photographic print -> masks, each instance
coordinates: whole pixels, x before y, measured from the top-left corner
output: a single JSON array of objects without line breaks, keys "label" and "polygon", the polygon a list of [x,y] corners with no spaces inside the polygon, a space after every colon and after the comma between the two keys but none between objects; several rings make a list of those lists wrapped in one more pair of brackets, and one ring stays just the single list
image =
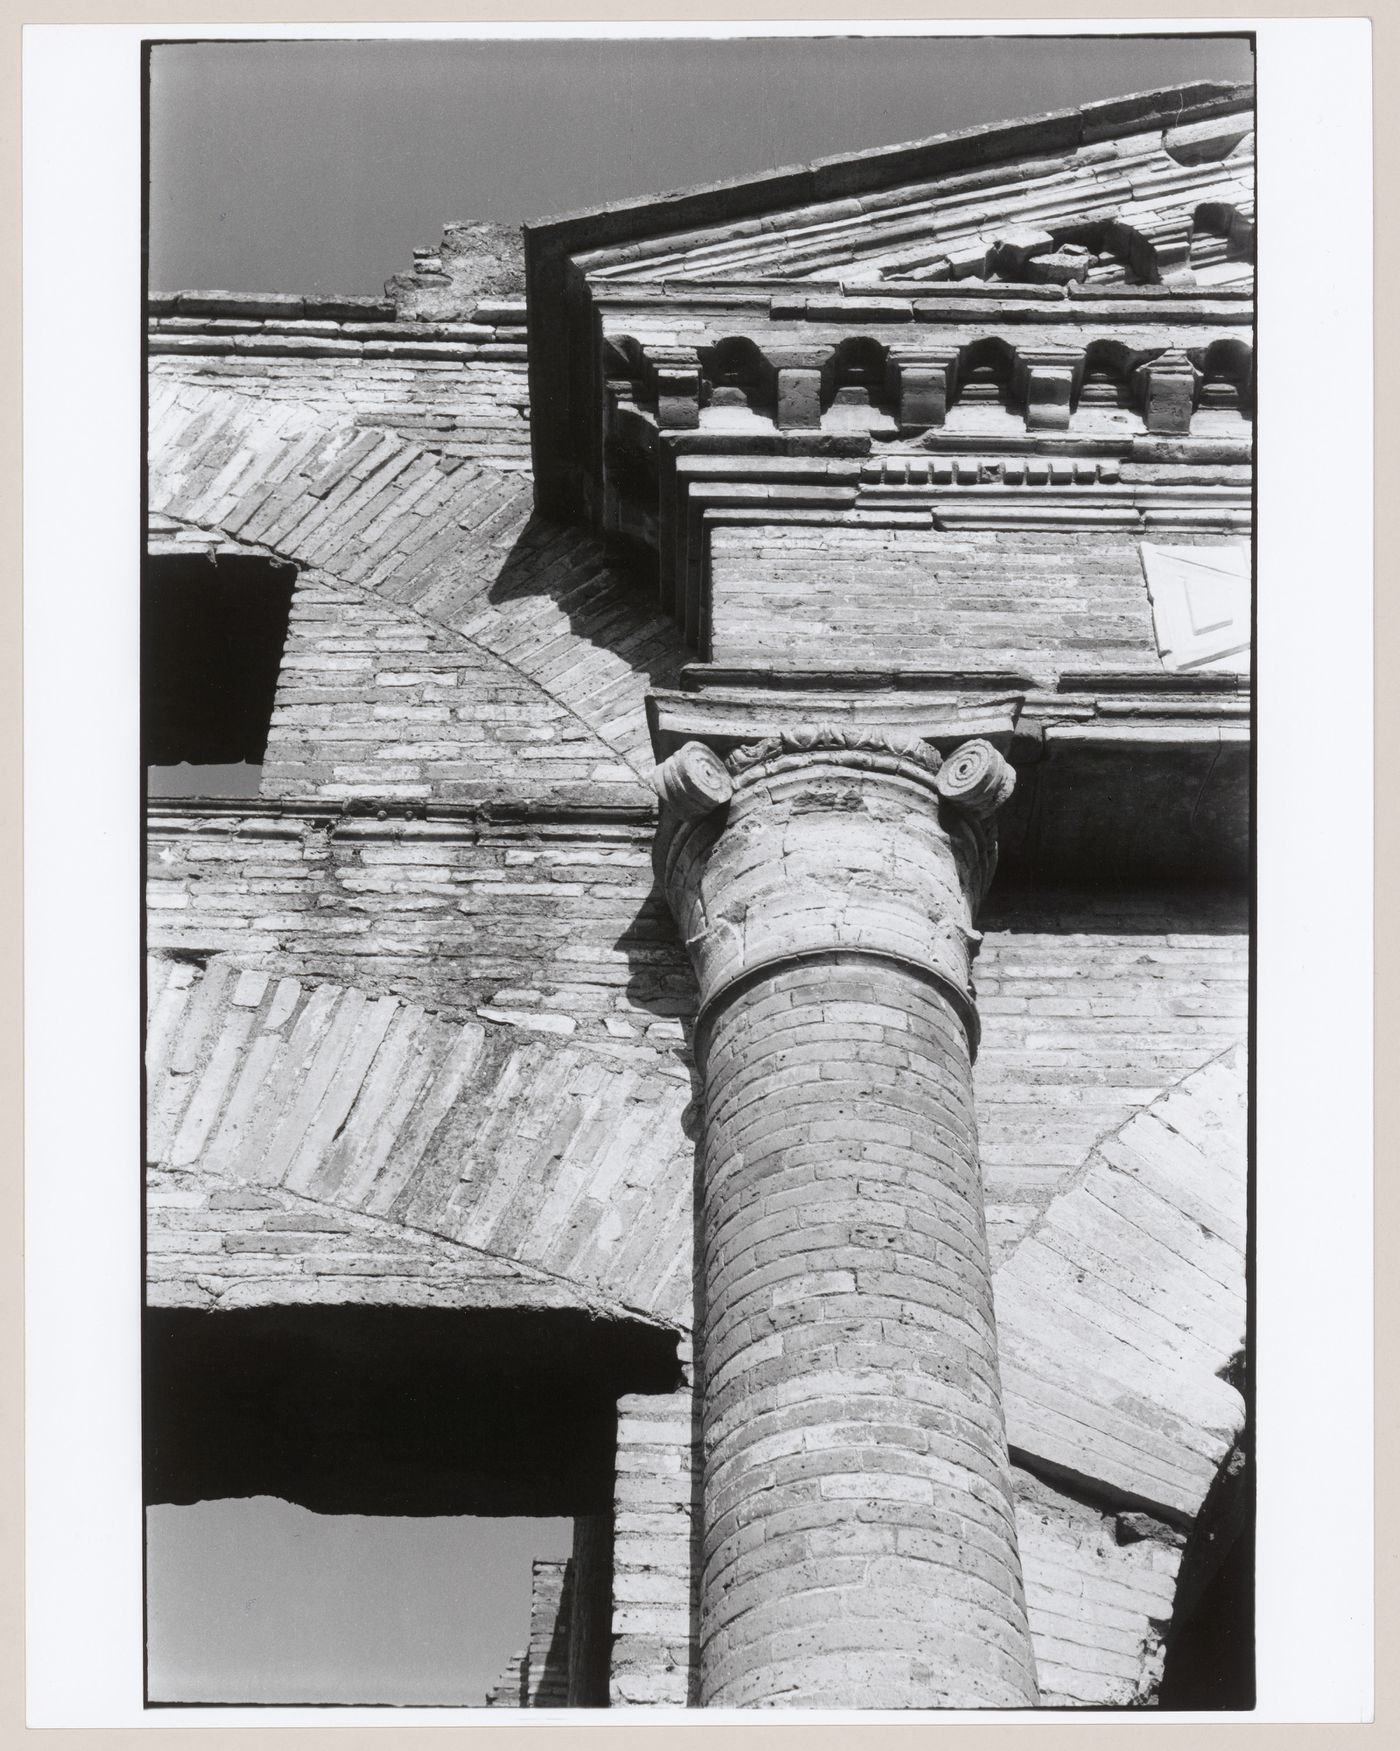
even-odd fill
[{"label": "photographic print", "polygon": [[1251,1710],[1255,1697],[1249,1064],[1253,856],[1254,40],[1185,31],[1158,35],[152,42],[146,47],[145,534],[140,640],[145,879],[143,1464],[147,1705],[447,1706],[467,1710]]}]

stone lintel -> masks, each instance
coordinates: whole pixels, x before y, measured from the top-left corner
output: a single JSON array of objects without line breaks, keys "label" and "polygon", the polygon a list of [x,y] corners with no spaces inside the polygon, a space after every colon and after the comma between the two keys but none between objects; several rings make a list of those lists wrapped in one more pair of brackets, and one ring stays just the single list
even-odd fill
[{"label": "stone lintel", "polygon": [[741,746],[813,721],[919,738],[943,753],[973,735],[989,741],[1020,765],[1038,758],[1048,738],[1060,746],[1135,747],[1169,757],[1174,747],[1249,745],[1253,704],[1247,684],[1235,675],[1213,675],[1211,687],[1190,676],[1186,685],[1175,687],[1173,675],[1067,676],[1058,690],[1042,689],[1023,677],[993,674],[940,677],[884,671],[736,670],[712,665],[691,665],[682,672],[680,689],[656,689],[647,699],[653,753],[662,761],[688,741],[702,742],[723,758]]},{"label": "stone lintel", "polygon": [[886,730],[903,737],[916,737],[943,753],[974,736],[1004,751],[1010,746],[1022,705],[1022,695],[1016,692],[976,693],[934,688],[864,688],[856,674],[812,674],[806,686],[707,687],[702,691],[655,690],[647,699],[648,720],[656,759],[664,760],[686,742],[698,741],[725,757],[738,748],[818,720],[862,731]]}]

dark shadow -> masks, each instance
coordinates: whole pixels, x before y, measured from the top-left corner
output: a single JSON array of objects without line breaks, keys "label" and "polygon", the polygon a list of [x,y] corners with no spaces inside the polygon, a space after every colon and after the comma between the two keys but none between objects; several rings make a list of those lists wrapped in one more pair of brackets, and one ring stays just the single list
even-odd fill
[{"label": "dark shadow", "polygon": [[1050,749],[1017,765],[1017,787],[997,820],[1002,876],[1058,884],[1089,883],[1126,887],[1169,885],[1247,884],[1251,860],[1251,784],[1248,744],[1192,745],[1164,743],[1155,747],[1130,743]]},{"label": "dark shadow", "polygon": [[698,999],[694,976],[686,953],[678,938],[675,925],[659,884],[654,884],[641,905],[611,946],[626,953],[629,975],[625,993],[630,1003],[660,1019],[680,1019],[684,1024],[693,1017]]},{"label": "dark shadow", "polygon": [[566,1707],[570,1701],[570,1628],[576,1604],[576,1563],[571,1556],[564,1565],[558,1608],[553,1621],[549,1643],[543,1655],[539,1672],[533,1671],[533,1658],[530,1662],[530,1681],[536,1690],[535,1707]]},{"label": "dark shadow", "polygon": [[978,928],[985,935],[1022,933],[1113,936],[1174,934],[1244,936],[1250,929],[1248,898],[1233,885],[1208,882],[1166,885],[1158,883],[1120,888],[1112,883],[1034,881],[1023,869],[1001,864],[977,918]]},{"label": "dark shadow", "polygon": [[[292,565],[258,556],[226,555],[216,561],[201,554],[148,557],[143,567],[141,610],[141,727],[144,764],[155,767],[177,767],[184,762],[204,769],[212,786],[231,773],[240,785],[231,794],[249,794],[239,775],[245,766],[259,767],[264,758],[287,631],[296,572]],[[203,794],[223,794],[216,787]]]},{"label": "dark shadow", "polygon": [[662,615],[655,553],[640,544],[604,539],[583,528],[547,518],[532,511],[488,591],[488,600],[497,607],[530,596],[550,595],[567,615],[571,631],[583,642],[618,652],[654,687],[672,685],[681,666],[691,658],[675,625]]},{"label": "dark shadow", "polygon": [[611,1656],[615,1521],[613,1513],[575,1518],[574,1539],[568,1584],[572,1586],[568,1625],[568,1705],[572,1707],[609,1707]]},{"label": "dark shadow", "polygon": [[618,1395],[672,1392],[681,1380],[674,1333],[636,1321],[598,1320],[581,1311],[435,1310],[355,1306],[281,1306],[226,1312],[151,1309],[145,1316],[143,1359],[145,1501],[178,1503],[218,1497],[273,1495],[328,1514],[573,1516],[611,1513]]},{"label": "dark shadow", "polygon": [[1158,1696],[1159,1708],[1178,1710],[1249,1710],[1255,1706],[1255,1497],[1254,1470],[1247,1439],[1228,1455],[1206,1500],[1184,1554],[1178,1578],[1176,1608],[1167,1634],[1163,1674]]}]

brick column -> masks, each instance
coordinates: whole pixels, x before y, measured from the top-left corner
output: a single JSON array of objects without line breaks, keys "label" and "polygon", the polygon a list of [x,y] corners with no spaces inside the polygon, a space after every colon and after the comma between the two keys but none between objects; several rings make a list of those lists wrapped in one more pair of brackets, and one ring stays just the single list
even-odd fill
[{"label": "brick column", "polygon": [[703,1394],[700,1697],[704,1706],[1022,1707],[1037,1701],[1004,1436],[971,1079],[976,1023],[969,974],[973,913],[995,862],[991,817],[1012,786],[1010,770],[988,743],[967,743],[945,762],[923,741],[820,728],[784,734],[721,760],[701,744],[688,744],[656,773],[663,806],[656,861],[701,988],[696,1043],[704,1088],[697,1279],[698,1373]]}]

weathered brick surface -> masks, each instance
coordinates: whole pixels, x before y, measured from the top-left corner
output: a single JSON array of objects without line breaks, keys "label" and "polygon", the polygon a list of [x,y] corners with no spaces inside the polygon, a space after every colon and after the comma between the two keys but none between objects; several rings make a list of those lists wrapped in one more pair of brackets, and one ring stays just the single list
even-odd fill
[{"label": "weathered brick surface", "polygon": [[1246,1086],[1243,1049],[1234,1048],[1187,1076],[1096,1146],[1072,1189],[1053,1203],[996,1277],[997,1306],[1005,1327],[1002,1366],[1009,1440],[1014,1446],[1108,1497],[1145,1505],[1186,1525],[1196,1516],[1216,1475],[1244,1427],[1244,1403],[1224,1373],[1245,1347]]},{"label": "weathered brick surface", "polygon": [[[529,1038],[597,1040],[618,1051],[684,1049],[684,1019],[694,1010],[694,982],[665,911],[651,891],[647,828],[573,830],[562,836],[515,828],[465,828],[452,823],[269,823],[232,814],[205,819],[153,817],[149,928],[153,949],[229,954],[266,972],[391,994],[461,1020],[492,1020]],[[1071,1183],[1094,1145],[1172,1084],[1243,1038],[1247,1015],[1247,954],[1242,901],[1208,894],[999,896],[994,887],[975,973],[983,1037],[975,1072],[989,1232],[996,1262],[1011,1252],[1054,1196]]]},{"label": "weathered brick surface", "polygon": [[399,316],[409,320],[461,318],[479,309],[482,300],[523,297],[524,279],[523,247],[520,226],[498,222],[455,223],[446,224],[437,250],[416,250],[413,272],[392,277],[385,290],[393,297]]},{"label": "weathered brick surface", "polygon": [[344,415],[315,401],[279,400],[178,378],[153,386],[149,431],[151,511],[175,523],[220,534],[323,574],[328,582],[365,589],[476,645],[548,694],[614,752],[600,780],[620,783],[619,760],[640,776],[651,767],[643,701],[647,683],[672,677],[682,652],[674,627],[593,535],[533,516],[529,477],[486,460],[462,461],[383,429],[362,429]]},{"label": "weathered brick surface", "polygon": [[[692,1511],[697,1478],[698,1408],[689,1384],[672,1395],[629,1395],[619,1400],[617,1473],[615,1507],[611,1704],[685,1706],[696,1698],[693,1632],[696,1597],[698,1523]],[[681,1360],[690,1361],[686,1345]]]},{"label": "weathered brick surface", "polygon": [[645,795],[634,772],[590,725],[509,662],[417,613],[309,572],[297,582],[261,785],[264,797],[422,799],[451,803],[527,798],[574,804],[637,803]]},{"label": "weathered brick surface", "polygon": [[668,1049],[683,1043],[682,1017],[694,1010],[694,984],[663,903],[653,894],[649,827],[643,824],[504,823],[470,820],[409,821],[340,816],[267,818],[230,807],[225,811],[152,813],[149,824],[148,940],[152,949],[198,954],[233,952],[244,965],[401,995],[455,1015],[502,1022],[530,1032]]},{"label": "weathered brick surface", "polygon": [[[297,402],[323,408],[328,416],[348,419],[361,429],[391,431],[412,442],[451,457],[487,461],[501,469],[529,471],[528,393],[524,347],[514,346],[515,357],[497,359],[366,357],[364,343],[316,356],[282,356],[239,349],[212,351],[209,330],[174,329],[164,322],[155,347],[182,341],[177,354],[158,351],[151,363],[153,393],[167,385],[198,385],[229,390],[271,402]],[[251,321],[240,325],[246,340],[261,332],[264,325]],[[426,326],[422,339],[442,344],[442,328]],[[342,338],[345,330],[337,329],[330,341]],[[397,324],[385,327],[403,334]]]},{"label": "weathered brick surface", "polygon": [[[779,974],[730,1000],[718,1020],[707,1063],[702,1331],[705,1378],[705,1508],[701,1654],[706,1702],[933,1707],[1023,1703],[1035,1699],[1008,1483],[966,1036],[948,1003],[902,971],[873,965],[806,967]],[[821,1050],[820,1062],[801,1057],[804,1041]],[[863,1015],[856,1048],[848,1016]]]},{"label": "weathered brick surface", "polygon": [[[1174,1528],[1141,1516],[1130,1531],[1119,1526],[1116,1515],[1013,1466],[1014,1505],[1030,1632],[1035,1653],[1041,1707],[1123,1706],[1153,1701],[1161,1672],[1166,1631],[1172,1616],[1184,1538]],[[689,1386],[674,1395],[620,1400],[617,1502],[618,1630],[614,1640],[612,1706],[684,1704],[697,1698],[697,1677],[689,1635],[698,1549],[690,1496],[698,1470],[698,1415]],[[865,1536],[878,1536],[878,1522],[865,1522]],[[638,1616],[643,1595],[649,1616]]]},{"label": "weathered brick surface", "polygon": [[161,1168],[148,1172],[146,1192],[147,1241],[146,1302],[151,1307],[191,1307],[227,1311],[269,1305],[361,1305],[451,1308],[600,1308],[583,1287],[488,1252],[448,1242],[377,1215],[367,1216],[331,1201],[196,1168]]},{"label": "weathered brick surface", "polygon": [[1042,1707],[1111,1707],[1152,1702],[1161,1673],[1166,1629],[1171,1619],[1184,1539],[1167,1526],[1148,1522],[1149,1536],[1123,1538],[1112,1515],[1063,1493],[1019,1468],[1014,1472],[1017,1524]]},{"label": "weathered brick surface", "polygon": [[[1160,674],[1151,610],[1136,538],[1099,530],[884,530],[824,526],[809,528],[716,528],[712,536],[712,652],[714,661],[814,668],[845,664],[898,669],[916,648],[921,666],[1009,670],[1051,687],[1063,671]],[[1220,535],[1171,538],[1219,544]]]},{"label": "weathered brick surface", "polygon": [[1002,1262],[1055,1197],[1073,1182],[1094,1146],[1176,1082],[1245,1039],[1248,1019],[1248,911],[1242,897],[1216,891],[1130,894],[1108,890],[1005,894],[994,886],[979,923],[984,933],[974,972],[982,1039],[974,1074],[993,1261]]},{"label": "weathered brick surface", "polygon": [[[182,1305],[384,1296],[388,1287],[360,1281],[392,1274],[403,1299],[420,1304],[491,1304],[512,1279],[525,1303],[633,1310],[688,1325],[690,1302],[690,1147],[680,1120],[691,1090],[685,1066],[645,1045],[583,1048],[506,1023],[448,1022],[414,1001],[213,962],[206,971],[157,957],[150,964],[148,1160],[160,1171],[152,1253],[169,1253],[151,1281],[159,1298]],[[243,1194],[261,1195],[220,1215],[220,1190]],[[533,1096],[528,1118],[519,1108],[525,1090]]]}]

